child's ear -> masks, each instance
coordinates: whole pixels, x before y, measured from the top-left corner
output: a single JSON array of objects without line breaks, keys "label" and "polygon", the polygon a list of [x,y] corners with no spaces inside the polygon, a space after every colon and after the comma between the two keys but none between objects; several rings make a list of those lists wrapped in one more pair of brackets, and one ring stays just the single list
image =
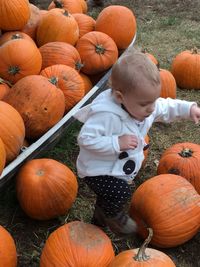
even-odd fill
[{"label": "child's ear", "polygon": [[118,103],[122,103],[123,101],[123,96],[121,92],[117,90],[115,91],[114,92],[115,98]]}]

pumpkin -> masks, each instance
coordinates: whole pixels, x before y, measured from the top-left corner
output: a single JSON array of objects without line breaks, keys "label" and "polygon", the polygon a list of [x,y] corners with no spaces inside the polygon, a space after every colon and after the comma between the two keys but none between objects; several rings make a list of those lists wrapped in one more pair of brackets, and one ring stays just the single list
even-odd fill
[{"label": "pumpkin", "polygon": [[128,8],[124,6],[116,5],[110,5],[102,10],[99,14],[96,20],[95,31],[99,31],[104,33],[111,37],[115,42],[119,50],[120,49],[126,49],[132,41],[136,33],[136,26],[137,28],[135,16],[132,11]]},{"label": "pumpkin", "polygon": [[58,88],[61,89],[64,95],[65,99],[65,112],[69,111],[79,100],[81,100],[85,93],[83,80],[82,79],[78,72],[74,69],[68,66],[64,65],[53,65],[42,70],[40,74],[45,77],[53,84]]},{"label": "pumpkin", "polygon": [[86,94],[92,89],[93,85],[89,77],[81,72],[79,73],[82,79],[83,79],[84,87],[85,94]]},{"label": "pumpkin", "polygon": [[118,57],[118,52],[117,47],[114,41],[106,34],[101,32],[93,31],[88,33],[87,33],[78,40],[76,47],[80,55],[83,65],[82,72],[86,74],[95,74],[100,73],[107,70],[117,61]]},{"label": "pumpkin", "polygon": [[4,144],[6,152],[6,161],[7,163],[11,161],[16,158],[20,151],[21,147],[22,147],[25,135],[25,128],[23,120],[19,113],[12,106],[8,104],[3,101],[0,101],[0,137]]},{"label": "pumpkin", "polygon": [[108,267],[140,267],[144,266],[153,267],[175,267],[175,265],[169,256],[168,256],[164,253],[158,250],[150,248],[147,248],[148,245],[153,235],[153,231],[150,227],[149,230],[149,234],[147,238],[144,242],[142,246],[140,248],[132,249],[127,250],[122,252],[117,255]]},{"label": "pumpkin", "polygon": [[177,85],[179,88],[188,89],[200,89],[200,55],[198,49],[195,48],[191,50],[187,50],[183,51],[177,55],[175,57],[172,62],[171,67],[171,71],[173,75],[175,78]]},{"label": "pumpkin", "polygon": [[0,140],[0,176],[5,166],[6,160],[6,151],[4,146],[4,142],[3,144],[1,137]]},{"label": "pumpkin", "polygon": [[13,238],[9,232],[2,226],[0,226],[0,267],[16,267],[17,265],[17,257],[16,246]]},{"label": "pumpkin", "polygon": [[30,6],[31,14],[29,19],[26,24],[21,30],[23,32],[30,36],[34,41],[36,37],[36,35],[37,27],[41,19],[41,16],[40,9],[36,6],[32,4],[28,5]]},{"label": "pumpkin", "polygon": [[65,108],[65,100],[62,91],[49,82],[47,78],[39,75],[30,75],[19,80],[12,88],[9,93],[4,100],[15,108],[19,112],[22,117],[24,121],[26,132],[26,138],[34,139],[38,138],[46,132],[53,126],[63,117]]},{"label": "pumpkin", "polygon": [[200,171],[198,166],[200,166],[200,145],[192,143],[186,142],[184,143],[177,143],[165,150],[160,159],[157,171],[158,174],[165,174],[169,173],[179,175],[185,178],[192,184],[199,194],[200,194]]},{"label": "pumpkin", "polygon": [[31,37],[25,33],[20,31],[9,31],[11,32],[6,32],[0,36],[0,45],[2,45],[8,41],[18,39],[26,39],[30,41],[33,41]]},{"label": "pumpkin", "polygon": [[[95,23],[96,23],[94,19],[91,17],[85,14],[80,13],[77,13],[73,14],[73,16],[75,19],[79,27],[79,38],[80,38],[85,34],[87,33],[95,30]],[[82,0],[84,1],[86,0]]]},{"label": "pumpkin", "polygon": [[101,230],[101,229],[94,225],[85,223],[80,221],[73,221],[60,227],[52,233],[51,233],[46,242],[42,252],[40,263],[40,267],[52,267],[50,266],[59,267],[63,266],[94,267],[107,267],[114,257],[114,253],[110,238]]},{"label": "pumpkin", "polygon": [[8,93],[10,89],[10,84],[9,82],[4,80],[0,78],[0,100],[3,100],[4,98]]},{"label": "pumpkin", "polygon": [[171,72],[165,69],[161,69],[159,68],[160,77],[161,83],[161,90],[160,97],[167,98],[169,97],[175,99],[176,97],[176,81],[174,77]]},{"label": "pumpkin", "polygon": [[82,12],[85,14],[87,14],[88,8],[87,2],[84,0],[78,0],[80,3],[82,8]]},{"label": "pumpkin", "polygon": [[34,42],[24,39],[17,39],[5,43],[4,45],[0,47],[0,76],[4,79],[5,79],[14,84],[15,83],[19,80],[26,76],[30,75],[37,74],[40,72],[42,63],[42,58],[40,53],[39,50],[34,43]]},{"label": "pumpkin", "polygon": [[148,59],[149,57],[155,65],[159,65],[158,61],[153,54],[152,54],[148,52],[147,51],[146,49],[142,49],[141,52],[145,54],[147,57],[148,55]]},{"label": "pumpkin", "polygon": [[79,37],[79,30],[78,25],[75,19],[71,14],[66,11],[62,9],[53,9],[49,11],[43,17],[37,29],[36,40],[39,47],[49,42],[53,42],[57,41],[64,42],[68,43],[72,45],[75,45]]},{"label": "pumpkin", "polygon": [[151,178],[147,180],[138,187],[132,196],[130,208],[130,216],[135,219],[139,226],[139,234],[144,238],[146,235],[146,227],[153,229],[154,234],[151,243],[158,247],[174,247],[182,244],[194,237],[200,228],[200,196],[191,184],[184,178],[180,176],[172,174],[163,174]]},{"label": "pumpkin", "polygon": [[57,8],[59,9],[63,9],[71,13],[71,14],[74,13],[82,13],[83,10],[81,2],[79,0],[73,1],[75,0],[54,0],[49,4],[48,9],[49,10]]},{"label": "pumpkin", "polygon": [[18,30],[22,29],[26,24],[30,16],[29,0],[1,0],[0,5],[0,29],[7,31],[11,31]]},{"label": "pumpkin", "polygon": [[76,178],[73,172],[65,165],[57,161],[52,159],[43,158],[41,159],[34,159],[29,161],[22,166],[19,171],[17,175],[16,185],[17,197],[22,208],[29,217],[40,220],[45,220],[60,216],[66,214],[71,207],[76,198],[78,185]]},{"label": "pumpkin", "polygon": [[39,49],[42,56],[42,69],[44,69],[47,67],[58,64],[61,64],[69,66],[77,70],[78,72],[82,67],[84,65],[82,65],[80,56],[76,48],[73,46],[67,43],[61,42],[49,42],[40,47]]}]

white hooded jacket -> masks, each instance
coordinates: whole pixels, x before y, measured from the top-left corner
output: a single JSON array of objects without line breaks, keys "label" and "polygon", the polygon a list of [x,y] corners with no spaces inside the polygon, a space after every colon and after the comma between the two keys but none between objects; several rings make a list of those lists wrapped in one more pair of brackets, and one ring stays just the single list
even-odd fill
[{"label": "white hooded jacket", "polygon": [[[75,118],[84,123],[78,137],[78,143],[80,147],[80,151],[77,160],[77,169],[79,177],[105,175],[113,176],[130,181],[136,176],[141,166],[144,157],[143,150],[146,144],[144,139],[153,123],[154,122],[170,122],[179,119],[190,119],[190,108],[196,102],[191,102],[168,98],[167,99],[159,98],[156,100],[154,112],[148,117],[141,122],[136,120],[129,115],[115,100],[110,89],[108,89],[97,96],[92,103],[80,109],[74,116]],[[118,140],[118,137],[126,134],[134,134],[138,139],[138,145],[135,149],[131,149],[126,151],[120,151]]]}]

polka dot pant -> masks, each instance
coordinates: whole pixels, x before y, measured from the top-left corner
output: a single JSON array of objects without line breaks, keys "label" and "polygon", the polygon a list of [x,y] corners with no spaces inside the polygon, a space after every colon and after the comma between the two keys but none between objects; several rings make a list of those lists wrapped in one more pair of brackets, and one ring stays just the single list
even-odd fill
[{"label": "polka dot pant", "polygon": [[97,196],[96,203],[104,212],[108,217],[112,217],[116,216],[119,212],[123,210],[128,201],[130,200],[132,193],[130,186],[127,182],[121,179],[111,176],[95,176],[91,177],[85,177],[84,179],[88,186],[94,191]]}]

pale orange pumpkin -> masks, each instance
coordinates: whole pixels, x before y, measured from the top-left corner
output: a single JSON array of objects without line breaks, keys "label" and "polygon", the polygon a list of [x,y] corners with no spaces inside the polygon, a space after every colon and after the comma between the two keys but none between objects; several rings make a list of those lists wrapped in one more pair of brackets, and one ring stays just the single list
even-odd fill
[{"label": "pale orange pumpkin", "polygon": [[184,178],[180,176],[172,174],[163,174],[151,178],[142,183],[133,194],[130,207],[130,214],[137,222],[139,226],[139,233],[144,237],[146,237],[146,227],[152,228],[154,233],[151,243],[158,247],[174,247],[182,244],[191,239],[199,231],[200,225],[200,196],[191,184]]},{"label": "pale orange pumpkin", "polygon": [[76,198],[78,186],[76,177],[72,171],[65,165],[55,160],[51,159],[44,158],[42,159],[37,159],[31,160],[24,164],[20,169],[17,175],[16,182],[17,197],[22,208],[29,217],[40,220],[45,220],[60,216],[66,214],[71,207]]},{"label": "pale orange pumpkin", "polygon": [[149,234],[147,238],[144,242],[142,246],[139,248],[126,250],[119,253],[114,259],[108,267],[144,267],[142,266],[151,267],[176,267],[175,265],[169,256],[162,252],[158,250],[151,248],[147,248],[148,245],[153,235],[153,232],[151,228],[149,228]]},{"label": "pale orange pumpkin", "polygon": [[159,68],[160,77],[161,81],[161,90],[160,97],[166,98],[169,97],[175,99],[176,97],[176,90],[177,86],[176,85],[176,81],[174,77],[171,72],[165,69],[161,69]]},{"label": "pale orange pumpkin", "polygon": [[40,75],[30,75],[19,80],[12,88],[9,93],[4,100],[11,105],[20,113],[22,118],[23,118],[26,130],[26,138],[34,139],[38,138],[51,128],[53,126],[63,117],[65,109],[65,99],[62,91],[49,82],[48,79]]},{"label": "pale orange pumpkin", "polygon": [[110,5],[102,10],[99,14],[96,20],[95,31],[99,31],[104,33],[111,37],[115,42],[119,50],[120,49],[126,49],[129,45],[133,39],[136,33],[136,28],[137,28],[135,15],[133,13],[130,9],[124,6],[116,5]]},{"label": "pale orange pumpkin", "polygon": [[16,39],[5,43],[4,45],[0,47],[0,76],[4,79],[5,79],[14,84],[15,83],[19,80],[26,76],[30,75],[37,74],[40,72],[42,63],[42,58],[39,50],[34,43],[34,42],[24,39]]},{"label": "pale orange pumpkin", "polygon": [[40,263],[40,267],[48,267],[52,266],[56,267],[67,266],[74,266],[81,267],[85,266],[90,267],[107,267],[114,257],[114,253],[110,238],[101,230],[101,229],[94,225],[85,223],[80,221],[74,221],[64,225],[60,227],[52,233],[51,233],[46,242],[42,252]]},{"label": "pale orange pumpkin", "polygon": [[56,65],[50,66],[41,71],[41,75],[47,78],[53,84],[58,88],[61,89],[64,95],[65,99],[65,112],[69,111],[77,102],[81,100],[85,93],[83,80],[82,79],[78,72],[74,69],[68,66],[59,64],[61,65]]},{"label": "pale orange pumpkin", "polygon": [[0,226],[0,267],[16,267],[17,265],[17,254],[15,242],[13,238],[9,232],[2,226]]},{"label": "pale orange pumpkin", "polygon": [[21,147],[22,147],[25,136],[25,128],[23,120],[19,113],[12,106],[8,104],[3,101],[0,101],[0,137],[2,140],[4,144],[6,152],[6,161],[7,163],[11,161],[16,158],[20,151]]},{"label": "pale orange pumpkin", "polygon": [[0,140],[0,176],[5,166],[6,160],[6,151],[4,146],[4,142],[3,144],[1,137]]},{"label": "pale orange pumpkin", "polygon": [[28,0],[1,0],[0,5],[0,29],[7,31],[11,31],[20,30],[24,27],[30,17],[30,13],[29,2]]},{"label": "pale orange pumpkin", "polygon": [[36,41],[39,47],[49,42],[53,42],[57,41],[64,42],[68,43],[72,45],[75,45],[79,37],[79,30],[78,25],[74,17],[68,12],[63,9],[53,9],[46,12],[48,13],[44,15],[37,28]]}]

